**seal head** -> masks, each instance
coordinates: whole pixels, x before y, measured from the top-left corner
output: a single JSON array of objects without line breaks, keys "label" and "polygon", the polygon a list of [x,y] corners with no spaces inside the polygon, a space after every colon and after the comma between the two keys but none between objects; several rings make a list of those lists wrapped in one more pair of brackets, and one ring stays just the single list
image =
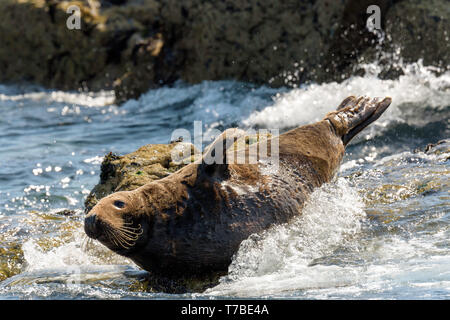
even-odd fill
[{"label": "seal head", "polygon": [[128,255],[136,249],[147,240],[144,232],[148,227],[148,219],[145,218],[146,212],[143,200],[135,193],[127,191],[117,192],[102,199],[88,214],[85,218],[85,224],[84,226],[85,232],[90,238],[98,240],[113,251],[123,255]]}]

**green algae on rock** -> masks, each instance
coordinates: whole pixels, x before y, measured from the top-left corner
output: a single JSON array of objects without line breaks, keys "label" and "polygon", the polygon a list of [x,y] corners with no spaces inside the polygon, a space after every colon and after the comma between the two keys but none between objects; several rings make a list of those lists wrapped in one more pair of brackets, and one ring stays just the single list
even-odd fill
[{"label": "green algae on rock", "polygon": [[14,243],[5,243],[0,246],[0,282],[21,272],[23,261],[23,252],[21,249],[20,244]]}]

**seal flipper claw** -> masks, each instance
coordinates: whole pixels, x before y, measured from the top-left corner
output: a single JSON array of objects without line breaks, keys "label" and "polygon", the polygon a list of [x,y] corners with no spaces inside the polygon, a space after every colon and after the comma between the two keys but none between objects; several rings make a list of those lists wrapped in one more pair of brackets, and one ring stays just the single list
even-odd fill
[{"label": "seal flipper claw", "polygon": [[350,96],[346,98],[345,98],[337,108],[336,110],[338,111],[347,107],[353,107],[357,102],[357,98],[354,96]]},{"label": "seal flipper claw", "polygon": [[375,98],[371,100],[366,98],[356,111],[357,113],[353,120],[349,124],[349,131],[342,138],[344,145],[347,145],[350,140],[370,124],[379,118],[389,106],[392,100],[389,96],[379,102],[379,98]]}]

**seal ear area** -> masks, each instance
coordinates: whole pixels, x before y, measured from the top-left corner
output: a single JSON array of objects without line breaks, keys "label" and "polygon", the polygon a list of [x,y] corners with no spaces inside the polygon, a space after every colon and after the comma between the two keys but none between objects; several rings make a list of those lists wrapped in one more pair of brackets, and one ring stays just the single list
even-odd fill
[{"label": "seal ear area", "polygon": [[227,157],[227,150],[234,145],[234,144],[240,137],[245,136],[245,131],[237,128],[231,128],[226,130],[221,134],[207,147],[199,165],[199,170],[209,175],[229,176],[229,172],[228,167],[231,162]]}]

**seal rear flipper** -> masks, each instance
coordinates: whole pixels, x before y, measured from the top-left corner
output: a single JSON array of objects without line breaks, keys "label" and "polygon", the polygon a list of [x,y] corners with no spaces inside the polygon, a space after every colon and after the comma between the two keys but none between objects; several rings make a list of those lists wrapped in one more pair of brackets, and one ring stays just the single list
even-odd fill
[{"label": "seal rear flipper", "polygon": [[387,97],[381,101],[377,98],[375,98],[371,101],[366,101],[363,110],[359,111],[357,115],[350,124],[350,129],[348,133],[344,135],[342,139],[345,146],[356,134],[357,134],[370,124],[379,118],[389,106],[392,100],[390,97]]},{"label": "seal rear flipper", "polygon": [[336,111],[328,113],[325,119],[330,121],[337,135],[341,137],[344,145],[347,145],[352,138],[370,124],[379,118],[389,106],[393,100],[389,97],[382,99],[380,98],[375,98],[371,99],[367,97],[361,97],[357,98],[353,96],[350,96],[343,101],[339,106]]},{"label": "seal rear flipper", "polygon": [[215,139],[206,149],[200,163],[199,169],[211,175],[218,174],[222,176],[226,176],[229,174],[228,169],[229,161],[227,161],[227,150],[234,145],[235,142],[241,137],[245,136],[246,132],[240,129],[236,128],[231,128],[226,130]]}]

